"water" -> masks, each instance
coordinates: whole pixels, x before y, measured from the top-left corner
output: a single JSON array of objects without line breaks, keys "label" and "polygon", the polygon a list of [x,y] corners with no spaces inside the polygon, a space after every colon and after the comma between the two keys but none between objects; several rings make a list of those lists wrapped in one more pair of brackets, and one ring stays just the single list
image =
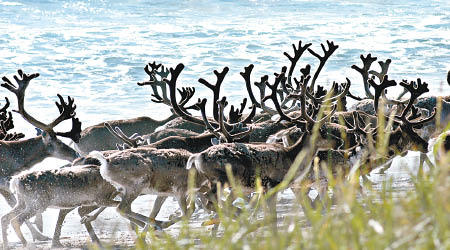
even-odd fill
[{"label": "water", "polygon": [[[243,81],[239,73],[251,63],[255,64],[252,81],[259,80],[260,75],[269,74],[273,81],[273,72],[277,72],[289,62],[282,52],[292,53],[291,44],[300,41],[313,43],[312,48],[322,55],[320,44],[332,39],[339,48],[330,59],[319,77],[318,83],[328,86],[333,80],[343,82],[347,76],[353,83],[351,90],[354,94],[362,95],[363,91],[360,74],[350,68],[354,64],[361,66],[360,55],[369,53],[381,60],[392,59],[390,78],[398,80],[421,78],[430,84],[430,94],[450,94],[450,88],[445,83],[446,74],[450,67],[450,8],[447,0],[423,1],[416,0],[384,1],[366,0],[357,2],[347,1],[171,1],[0,1],[0,74],[10,77],[20,68],[27,73],[39,72],[41,76],[33,81],[27,91],[26,107],[29,112],[42,121],[49,122],[57,116],[57,110],[53,104],[58,93],[75,97],[78,115],[83,123],[83,128],[106,120],[148,115],[154,118],[167,116],[168,109],[162,105],[150,102],[151,92],[148,87],[137,87],[136,82],[149,79],[143,70],[146,63],[156,61],[172,67],[181,62],[186,66],[178,81],[180,86],[195,86],[197,90],[195,97],[211,97],[211,92],[196,81],[201,77],[214,83],[215,77],[212,72],[227,66],[231,69],[222,86],[222,94],[228,96],[232,104],[238,104],[246,94]],[[29,137],[34,136],[34,128],[15,115],[16,131],[22,131]],[[299,64],[302,68],[307,63],[317,66],[317,60],[306,51]],[[0,89],[0,104],[4,105],[3,96],[7,96],[15,104],[15,97],[5,89]],[[47,160],[38,167],[57,167],[61,162],[54,160]],[[396,93],[401,89],[389,90]]]}]

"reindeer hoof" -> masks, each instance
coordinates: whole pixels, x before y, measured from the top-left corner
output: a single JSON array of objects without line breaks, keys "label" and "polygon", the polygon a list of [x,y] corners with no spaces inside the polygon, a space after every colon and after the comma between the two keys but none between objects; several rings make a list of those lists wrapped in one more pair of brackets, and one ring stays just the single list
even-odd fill
[{"label": "reindeer hoof", "polygon": [[60,241],[53,241],[51,245],[51,248],[63,248],[64,247]]},{"label": "reindeer hoof", "polygon": [[42,234],[38,233],[35,234],[31,236],[33,236],[33,241],[48,241],[52,239]]}]

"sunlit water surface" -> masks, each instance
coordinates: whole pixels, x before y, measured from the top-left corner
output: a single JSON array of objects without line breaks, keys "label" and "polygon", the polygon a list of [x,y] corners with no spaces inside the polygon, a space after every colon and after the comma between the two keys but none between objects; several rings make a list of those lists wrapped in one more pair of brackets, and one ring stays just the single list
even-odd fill
[{"label": "sunlit water surface", "polygon": [[[143,69],[146,63],[156,61],[172,67],[181,62],[186,66],[178,81],[180,86],[196,86],[196,97],[211,97],[211,92],[196,81],[201,77],[215,82],[213,71],[228,66],[230,70],[222,86],[222,94],[227,96],[232,104],[238,104],[246,94],[243,81],[239,73],[252,62],[255,66],[252,81],[267,73],[273,80],[273,74],[289,63],[283,52],[293,53],[291,45],[299,40],[312,43],[315,51],[322,55],[320,44],[332,39],[340,47],[327,63],[318,80],[320,84],[327,86],[333,81],[343,82],[347,76],[352,82],[352,93],[363,95],[360,75],[350,67],[354,64],[361,66],[360,55],[370,53],[381,61],[391,57],[390,78],[398,80],[421,78],[429,83],[430,94],[450,95],[450,89],[445,83],[446,73],[450,68],[450,6],[446,0],[423,1],[348,1],[105,1],[0,1],[0,74],[10,77],[20,68],[27,73],[39,72],[41,76],[32,82],[27,92],[26,109],[41,121],[49,122],[58,115],[54,102],[57,93],[74,97],[77,105],[77,113],[84,127],[107,120],[147,115],[158,119],[168,116],[168,109],[162,105],[150,102],[150,88],[137,86],[136,82],[149,79]],[[408,158],[396,159],[396,167],[385,175],[373,174],[372,179],[375,183],[394,175],[396,187],[408,186],[409,173],[414,171],[417,156],[409,153]],[[34,136],[34,128],[15,115],[16,131],[22,131],[29,137]],[[75,235],[84,233],[75,215],[71,215],[68,223],[74,225],[62,233]],[[306,52],[300,62],[302,67],[307,63],[317,66],[318,61]],[[38,168],[52,168],[60,166],[64,162],[48,159]],[[103,225],[108,219],[114,223],[117,215],[111,210],[97,227]],[[1,88],[0,104],[4,104],[3,95],[15,102],[14,95]],[[46,213],[47,223],[53,225],[55,218],[54,209]],[[177,207],[174,202],[160,214],[163,218]],[[145,208],[150,205],[147,200],[141,200],[137,207]],[[0,201],[0,215],[9,209]],[[293,201],[289,191],[281,201]],[[48,226],[45,231],[50,236],[53,228]]]}]

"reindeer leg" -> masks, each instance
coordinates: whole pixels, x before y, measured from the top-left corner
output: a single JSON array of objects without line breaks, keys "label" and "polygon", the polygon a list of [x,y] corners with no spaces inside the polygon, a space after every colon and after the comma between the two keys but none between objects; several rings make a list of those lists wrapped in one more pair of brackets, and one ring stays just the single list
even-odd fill
[{"label": "reindeer leg", "polygon": [[[96,244],[101,248],[102,248],[102,246],[99,239],[95,233],[95,231],[94,231],[90,221],[88,221],[84,223],[84,224],[91,238],[92,242]],[[86,215],[98,208],[98,206],[82,206],[78,208],[78,210],[79,216],[82,218]],[[106,208],[104,207],[103,207],[101,208]]]},{"label": "reindeer leg", "polygon": [[385,174],[385,171],[388,170],[391,166],[393,161],[390,161],[384,165],[380,170],[378,173],[381,174]]},{"label": "reindeer leg", "polygon": [[107,207],[117,207],[120,203],[119,201],[115,201],[114,199],[118,194],[118,192],[114,192],[111,196],[107,197],[109,198],[98,203],[98,205],[102,206],[93,214],[95,215],[90,215],[87,213],[82,216],[80,222],[82,224],[88,223],[93,221],[97,219],[97,218],[106,208]]},{"label": "reindeer leg", "polygon": [[434,168],[434,165],[428,157],[426,153],[422,153],[421,151],[419,159],[419,165],[418,176],[422,176],[423,174],[423,168],[425,162],[430,168]]},{"label": "reindeer leg", "polygon": [[153,204],[153,207],[151,212],[148,218],[155,219],[157,215],[160,211],[161,208],[163,204],[167,198],[167,196],[157,196]]},{"label": "reindeer leg", "polygon": [[322,208],[322,212],[323,214],[326,210],[328,203],[329,198],[328,195],[327,190],[328,192],[328,181],[324,180],[326,181],[319,181],[318,186],[318,197]]},{"label": "reindeer leg", "polygon": [[21,213],[11,220],[11,224],[13,227],[17,235],[21,241],[24,246],[26,246],[27,242],[22,233],[20,227],[25,221],[34,216],[39,211],[37,207],[33,204],[32,206],[28,206],[25,204],[25,209],[22,210]]},{"label": "reindeer leg", "polygon": [[43,218],[41,213],[37,213],[39,214],[36,214],[35,218],[34,223],[39,231],[42,232],[43,232]]},{"label": "reindeer leg", "polygon": [[427,154],[424,154],[424,159],[426,164],[431,168],[435,168],[434,164],[432,163]]},{"label": "reindeer leg", "polygon": [[[252,205],[253,210],[250,215],[249,219],[251,220],[255,219],[257,214],[259,210],[259,208],[261,201],[262,193],[258,192],[257,195],[256,201],[255,204]],[[254,209],[255,208],[257,209]]]},{"label": "reindeer leg", "polygon": [[[32,235],[33,241],[46,241],[50,240],[50,238],[44,235],[35,228],[32,224],[32,223],[27,220],[25,222],[30,231]],[[0,193],[5,199],[10,207],[13,208],[16,204],[16,200],[14,195],[8,191],[0,189]]]},{"label": "reindeer leg", "polygon": [[309,188],[305,188],[299,187],[301,188],[295,188],[291,187],[291,189],[295,196],[297,201],[302,209],[305,210],[305,200],[306,198],[309,203],[309,207],[314,207],[313,201],[309,198],[308,193],[309,193],[311,189]]},{"label": "reindeer leg", "polygon": [[277,194],[276,192],[273,196],[269,197],[267,201],[268,209],[269,215],[268,213],[270,224],[271,222],[273,233],[277,234],[277,212],[276,208],[277,198]]},{"label": "reindeer leg", "polygon": [[150,224],[158,229],[162,228],[161,227],[154,219],[151,219],[141,214],[133,212],[131,209],[131,203],[139,196],[133,193],[125,193],[122,197],[122,199],[118,207],[117,206],[117,211],[123,216],[129,220],[133,223],[141,227],[145,227]]},{"label": "reindeer leg", "polygon": [[60,209],[58,217],[57,222],[54,233],[51,247],[54,248],[63,247],[63,246],[60,241],[61,229],[66,216],[69,212],[73,210],[73,208],[71,209]]},{"label": "reindeer leg", "polygon": [[170,226],[183,219],[189,219],[195,209],[195,204],[193,209],[191,208],[188,209],[187,200],[188,199],[186,195],[182,194],[183,195],[179,195],[177,198],[178,203],[182,212],[182,216],[177,216],[171,215],[168,222],[164,222],[161,224],[163,228],[166,228]]},{"label": "reindeer leg", "polygon": [[[9,249],[8,244],[7,230],[9,225],[11,222],[11,220],[26,209],[26,205],[24,202],[20,202],[15,205],[11,211],[1,217],[2,234],[3,240],[3,249],[5,250]],[[21,241],[26,241],[23,237],[24,236],[20,233],[20,236],[18,233],[19,238],[22,237]],[[20,231],[20,227],[19,230]]]}]

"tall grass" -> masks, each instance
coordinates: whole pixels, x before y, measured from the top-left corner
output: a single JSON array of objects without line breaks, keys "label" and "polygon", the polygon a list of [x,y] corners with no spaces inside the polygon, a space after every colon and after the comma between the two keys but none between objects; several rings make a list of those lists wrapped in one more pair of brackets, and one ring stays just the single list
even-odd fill
[{"label": "tall grass", "polygon": [[[436,166],[429,171],[411,174],[412,188],[405,191],[396,190],[391,179],[384,181],[381,186],[374,187],[364,184],[361,192],[359,170],[365,166],[354,166],[349,176],[336,178],[329,173],[329,195],[317,204],[311,203],[308,196],[301,197],[290,205],[295,213],[284,218],[278,217],[278,223],[275,231],[271,212],[267,208],[268,199],[277,192],[287,188],[305,154],[301,152],[284,181],[272,190],[260,196],[254,196],[249,202],[250,206],[243,206],[237,214],[237,208],[230,202],[223,202],[220,206],[216,206],[221,224],[217,236],[211,236],[210,227],[196,228],[187,221],[182,221],[181,229],[177,235],[160,233],[152,231],[139,234],[134,248],[139,249],[310,249],[450,249],[450,161],[450,157],[442,157],[436,161]],[[380,130],[375,151],[379,153],[385,153],[389,134]],[[241,189],[235,185],[234,195],[242,197]],[[230,171],[228,171],[230,182],[234,182]],[[257,180],[257,191],[263,190]],[[317,170],[320,166],[316,165],[313,169]]]}]

